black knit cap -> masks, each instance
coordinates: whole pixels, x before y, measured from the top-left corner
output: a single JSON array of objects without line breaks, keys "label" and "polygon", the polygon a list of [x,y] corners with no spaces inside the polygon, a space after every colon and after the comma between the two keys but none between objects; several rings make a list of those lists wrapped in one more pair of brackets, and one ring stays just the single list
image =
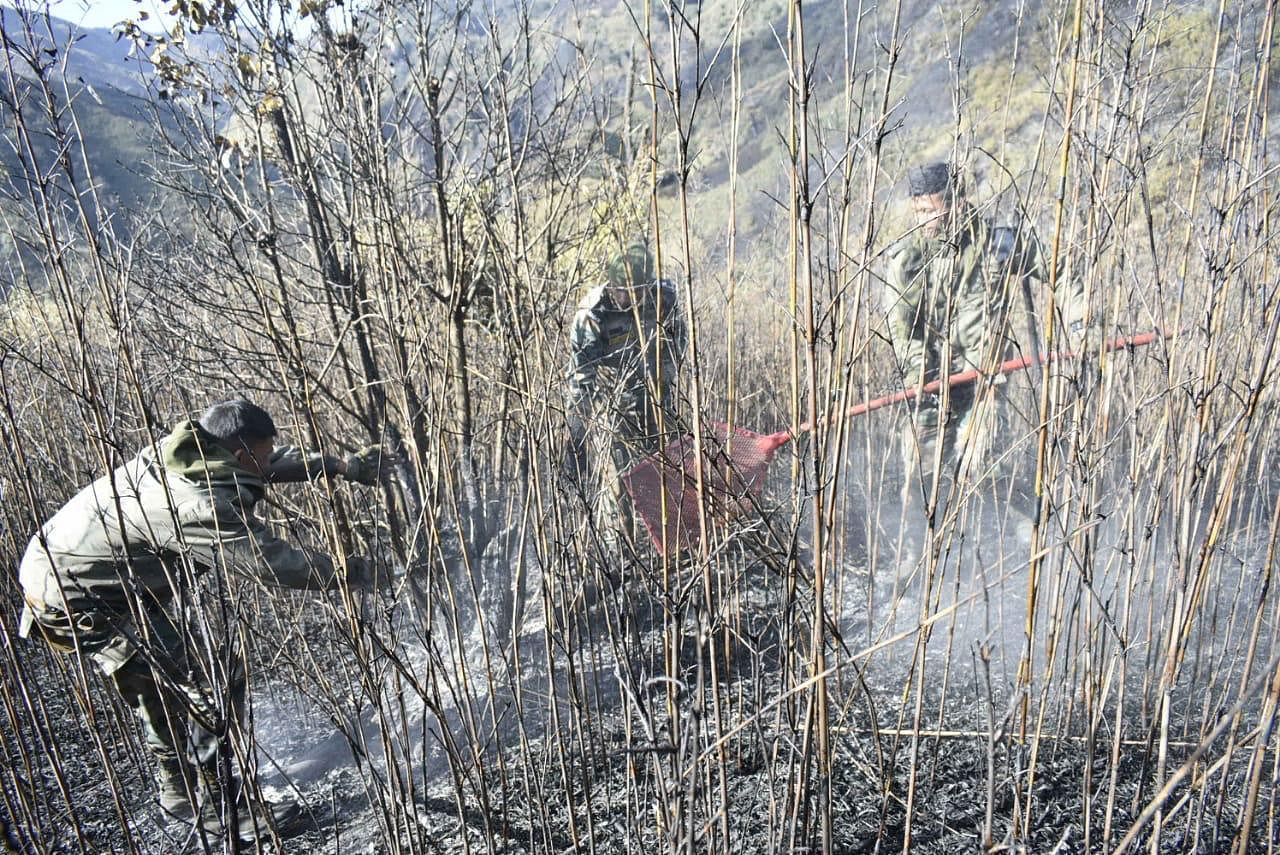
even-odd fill
[{"label": "black knit cap", "polygon": [[943,162],[933,162],[908,169],[908,183],[909,193],[912,197],[942,193],[950,191],[954,193],[957,189],[954,172],[950,164]]}]

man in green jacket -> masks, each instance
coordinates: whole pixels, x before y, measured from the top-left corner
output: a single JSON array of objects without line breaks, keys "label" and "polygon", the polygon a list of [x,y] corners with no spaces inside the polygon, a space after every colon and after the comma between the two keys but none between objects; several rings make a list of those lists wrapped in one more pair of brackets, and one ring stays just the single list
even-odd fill
[{"label": "man in green jacket", "polygon": [[[885,306],[891,340],[906,387],[918,387],[950,375],[975,369],[990,375],[1010,351],[1010,308],[1028,278],[1047,279],[1046,269],[1026,229],[998,227],[987,221],[967,199],[960,179],[950,163],[930,163],[908,171],[910,202],[917,226],[890,250]],[[947,389],[947,409],[942,408],[943,394],[921,395],[913,404],[913,420],[903,438],[904,457],[910,470],[926,475],[916,482],[928,487],[940,440],[943,469],[971,474],[988,447],[994,427],[994,408],[987,384],[976,382]],[[1085,300],[1077,282],[1072,284],[1054,309],[1055,321],[1066,328],[1071,346],[1078,346],[1084,330]]]},{"label": "man in green jacket", "polygon": [[319,591],[345,586],[370,587],[368,563],[352,556],[341,569],[325,554],[295,547],[271,534],[253,512],[268,484],[338,475],[367,484],[376,482],[376,448],[343,460],[272,447],[277,430],[269,414],[246,400],[229,400],[210,407],[197,421],[184,421],[158,443],[72,497],[32,538],[18,571],[26,602],[20,635],[34,628],[56,649],[74,652],[95,663],[138,716],[146,743],[156,761],[160,804],[168,816],[207,833],[224,834],[224,802],[238,805],[237,836],[249,841],[274,825],[281,834],[300,817],[297,805],[254,806],[222,796],[239,788],[217,772],[220,740],[236,722],[245,690],[243,674],[223,652],[211,657],[203,653],[218,640],[199,637],[183,618],[201,608],[200,576],[216,570],[252,577],[277,587]]}]

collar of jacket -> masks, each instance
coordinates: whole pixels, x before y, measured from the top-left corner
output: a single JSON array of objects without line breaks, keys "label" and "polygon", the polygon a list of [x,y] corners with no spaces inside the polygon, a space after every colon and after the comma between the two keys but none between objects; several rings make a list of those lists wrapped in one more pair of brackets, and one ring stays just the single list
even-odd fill
[{"label": "collar of jacket", "polygon": [[954,230],[950,230],[925,238],[927,244],[937,251],[948,249],[959,251],[978,241],[982,220],[976,211],[970,211],[956,226]]},{"label": "collar of jacket", "polygon": [[262,478],[244,468],[233,454],[222,446],[194,420],[186,420],[179,424],[160,443],[161,462],[167,472],[195,482],[238,489],[247,489],[259,496],[265,492],[265,486]]}]

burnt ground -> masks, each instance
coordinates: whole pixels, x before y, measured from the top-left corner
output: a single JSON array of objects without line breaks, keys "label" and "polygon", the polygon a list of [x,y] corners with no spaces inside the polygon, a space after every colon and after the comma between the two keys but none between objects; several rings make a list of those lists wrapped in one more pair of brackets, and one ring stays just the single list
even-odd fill
[{"label": "burnt ground", "polygon": [[[265,794],[301,796],[315,827],[267,851],[341,854],[492,851],[506,853],[675,851],[669,824],[658,821],[659,803],[685,813],[686,851],[706,851],[704,824],[725,828],[733,852],[819,851],[818,797],[828,788],[833,852],[901,852],[910,826],[911,851],[933,855],[978,851],[1063,853],[1111,851],[1201,738],[1234,711],[1196,669],[1177,689],[1167,728],[1172,740],[1161,777],[1151,706],[1136,700],[1151,659],[1136,643],[1130,662],[1131,693],[1118,726],[1114,707],[1095,712],[1094,742],[1087,742],[1080,697],[1049,684],[1039,742],[1034,739],[1041,700],[1033,698],[1024,739],[1013,682],[1023,617],[1006,605],[1025,596],[1025,579],[986,554],[943,556],[945,590],[981,582],[999,608],[981,602],[932,634],[921,692],[910,639],[867,654],[892,634],[912,628],[919,610],[916,574],[871,581],[865,541],[850,565],[838,568],[852,606],[832,619],[831,756],[829,789],[803,753],[805,704],[777,701],[807,672],[785,654],[813,606],[802,589],[791,603],[777,574],[757,565],[741,574],[731,653],[719,662],[724,764],[708,761],[714,699],[703,678],[710,656],[693,628],[684,627],[674,692],[648,675],[663,675],[662,604],[647,596],[644,578],[583,600],[574,579],[543,586],[573,600],[574,630],[553,629],[535,619],[523,634],[524,726],[513,727],[509,702],[475,755],[445,759],[421,698],[411,699],[395,724],[424,746],[394,769],[412,769],[412,783],[392,781],[376,750],[380,735],[354,699],[316,691],[308,674],[357,674],[337,611],[315,606],[257,615],[260,646],[251,706]],[[0,621],[0,659],[9,701],[3,711],[0,846],[13,853],[133,852],[160,855],[204,849],[160,820],[147,760],[131,721],[92,671],[89,682],[95,728],[65,689],[70,660],[14,638],[10,616]],[[1191,774],[1167,795],[1158,853],[1231,853],[1262,709],[1262,691],[1255,687],[1241,711],[1237,749],[1223,762],[1228,737],[1217,737]],[[1248,850],[1265,852],[1275,830],[1276,778],[1267,766]],[[403,612],[391,632],[410,671],[421,668],[423,635]],[[1218,667],[1238,668],[1239,640],[1216,636],[1216,624],[1199,642]],[[305,661],[290,652],[296,638],[305,636],[313,658]],[[792,805],[801,778],[811,796],[808,804]],[[1149,822],[1135,842],[1152,852]],[[1222,592],[1237,612],[1241,591]],[[547,674],[548,645],[554,650],[556,672]],[[917,704],[922,736],[911,736]],[[1242,566],[1254,563],[1249,543]],[[1267,764],[1277,750],[1271,733]]]},{"label": "burnt ground", "polygon": [[[1104,827],[1116,844],[1160,785],[1142,722],[1133,720],[1113,761],[1110,731],[1101,727],[1095,745],[1086,745],[1077,722],[1049,728],[1035,758],[1031,829],[1020,835],[1032,744],[1018,740],[1016,719],[1006,704],[995,710],[977,680],[954,679],[943,698],[937,682],[925,688],[923,729],[947,732],[911,740],[909,707],[903,708],[901,663],[885,660],[867,667],[860,681],[845,671],[833,683],[831,802],[833,850],[845,853],[900,851],[905,838],[908,791],[912,791],[911,849],[928,854],[982,850],[988,810],[992,851],[1051,852],[1103,851]],[[697,749],[687,740],[638,736],[616,696],[605,693],[590,707],[596,712],[584,734],[562,724],[563,740],[552,729],[527,731],[524,748],[513,738],[484,755],[479,766],[459,770],[461,787],[436,764],[412,804],[388,805],[385,772],[377,762],[335,762],[298,780],[317,827],[285,843],[284,852],[355,853],[493,851],[508,853],[566,851],[589,847],[596,852],[645,852],[663,849],[653,804]],[[118,804],[88,727],[65,692],[31,692],[31,710],[9,710],[24,730],[6,732],[3,817],[6,852],[156,852],[203,851],[160,822],[141,748],[120,728],[131,726],[126,715],[100,715],[98,731],[121,795]],[[820,847],[815,820],[787,829],[778,818],[798,775],[808,775],[813,793],[821,792],[815,768],[805,769],[795,748],[801,712],[766,703],[763,711],[726,742],[724,789],[731,851],[807,851]],[[1249,752],[1240,751],[1226,766],[1200,770],[1169,797],[1158,852],[1229,852],[1244,793]],[[310,755],[335,740],[333,722],[312,703],[276,686],[256,689],[257,731],[269,744],[264,769]],[[784,672],[745,655],[728,666],[721,700],[777,697]],[[68,664],[21,643],[7,649],[29,688],[62,684],[52,669]],[[695,698],[697,648],[691,641],[683,647],[685,686],[676,697],[683,730],[710,706],[708,693]],[[1167,767],[1175,770],[1190,753],[1202,726],[1195,704],[1184,704],[1170,731],[1187,735],[1170,750]],[[749,635],[767,646],[779,625],[776,613],[747,603]],[[669,800],[695,813],[719,802],[719,779]],[[1250,851],[1266,851],[1268,805],[1274,797],[1274,780],[1265,782]],[[60,757],[65,797],[44,753]],[[645,648],[661,643],[652,625],[637,640]],[[596,608],[612,608],[635,593],[618,592]],[[93,695],[108,706],[110,697],[95,678]],[[983,735],[994,718],[1001,733],[994,741]],[[1221,757],[1225,742],[1220,738],[1206,757]],[[483,767],[487,791],[474,786]],[[277,778],[267,795],[284,793]],[[23,811],[19,791],[31,807]]]}]

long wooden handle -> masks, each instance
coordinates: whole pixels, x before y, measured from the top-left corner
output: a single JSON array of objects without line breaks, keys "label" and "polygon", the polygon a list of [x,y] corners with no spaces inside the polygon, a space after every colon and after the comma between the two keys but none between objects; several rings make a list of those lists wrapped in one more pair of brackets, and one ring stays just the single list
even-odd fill
[{"label": "long wooden handle", "polygon": [[[857,416],[914,398],[921,394],[930,394],[942,388],[944,380],[939,379],[926,384],[921,388],[911,388],[855,405],[844,412],[841,417],[848,418]],[[1079,358],[1081,354],[1068,351],[1058,351],[1045,354],[1038,354],[1007,360],[999,365],[994,374],[1003,375],[1029,366]],[[1168,331],[1155,331],[1128,337],[1120,337],[1107,342],[1104,349],[1108,352],[1147,345],[1156,340],[1173,338],[1175,333]],[[965,385],[984,376],[984,372],[974,369],[951,375],[944,381],[952,386]],[[808,432],[813,426],[804,422],[796,433]]]}]

